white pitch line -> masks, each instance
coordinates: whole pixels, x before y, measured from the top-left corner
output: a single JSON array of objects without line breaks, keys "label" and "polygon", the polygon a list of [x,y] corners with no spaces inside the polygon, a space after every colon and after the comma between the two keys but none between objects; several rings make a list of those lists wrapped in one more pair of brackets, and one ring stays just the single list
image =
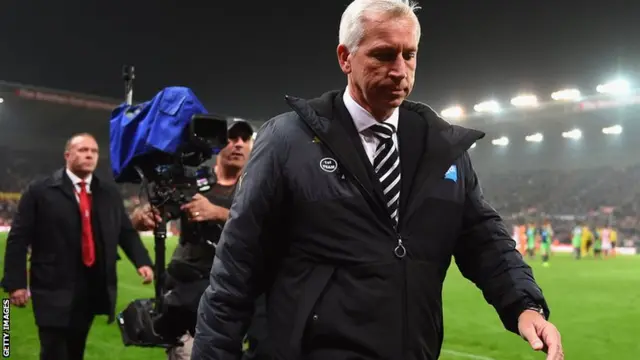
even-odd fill
[{"label": "white pitch line", "polygon": [[453,356],[465,358],[477,360],[496,360],[496,359],[489,357],[474,354],[470,353],[456,351],[452,350],[444,349],[441,351],[446,354],[453,355]]}]

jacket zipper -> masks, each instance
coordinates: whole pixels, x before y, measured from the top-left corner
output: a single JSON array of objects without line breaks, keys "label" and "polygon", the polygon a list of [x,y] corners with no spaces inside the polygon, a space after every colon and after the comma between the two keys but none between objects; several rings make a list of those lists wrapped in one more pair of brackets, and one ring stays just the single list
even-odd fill
[{"label": "jacket zipper", "polygon": [[[403,243],[403,241],[399,231],[398,232],[399,222],[397,226],[393,225],[391,217],[387,216],[392,227],[396,235],[397,241],[396,245],[393,250],[394,255],[399,259],[405,258],[407,251]],[[373,196],[364,186],[359,179],[352,174],[349,173],[349,177],[355,181],[357,186],[369,197],[374,200]]]},{"label": "jacket zipper", "polygon": [[[388,215],[387,217],[389,222],[394,231],[397,240],[396,245],[393,250],[394,255],[399,259],[403,259],[407,255],[407,251],[400,232],[400,226],[401,222],[399,220],[397,225],[394,225],[392,220]],[[375,201],[373,195],[367,190],[359,179],[355,176],[347,171],[346,172],[350,178],[354,180],[357,186],[371,199]],[[467,148],[469,147],[465,145],[468,141],[468,136],[470,139],[471,135],[466,135],[457,145],[464,145],[458,147]],[[452,162],[460,155],[457,147],[454,152],[455,156],[451,156],[451,159],[446,162]],[[333,152],[330,148],[329,150]]]},{"label": "jacket zipper", "polygon": [[406,264],[402,264],[403,278],[402,303],[402,319],[403,323],[402,328],[402,335],[401,354],[402,358],[406,359],[408,344],[409,327],[408,322],[408,306],[407,301],[408,297],[407,292],[407,273]]},{"label": "jacket zipper", "polygon": [[394,249],[394,254],[397,258],[401,259],[405,257],[407,252],[405,247],[404,246],[401,236],[399,233],[395,233],[397,234],[397,245]]}]

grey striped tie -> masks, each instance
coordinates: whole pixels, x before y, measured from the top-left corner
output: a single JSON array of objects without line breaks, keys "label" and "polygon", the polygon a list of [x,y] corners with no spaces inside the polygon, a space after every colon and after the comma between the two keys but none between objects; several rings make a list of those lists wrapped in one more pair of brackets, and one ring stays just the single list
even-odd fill
[{"label": "grey striped tie", "polygon": [[385,123],[380,123],[369,127],[380,141],[375,152],[373,164],[374,170],[381,184],[386,201],[388,210],[391,217],[397,225],[399,216],[400,184],[401,177],[399,153],[392,136],[397,130],[393,125]]}]

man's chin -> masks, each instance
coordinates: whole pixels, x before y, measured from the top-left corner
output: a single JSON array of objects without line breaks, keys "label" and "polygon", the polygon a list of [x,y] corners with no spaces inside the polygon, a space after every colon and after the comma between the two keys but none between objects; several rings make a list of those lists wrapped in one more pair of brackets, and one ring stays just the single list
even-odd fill
[{"label": "man's chin", "polygon": [[232,168],[238,169],[242,168],[245,164],[245,163],[244,159],[231,159],[226,162],[226,166]]},{"label": "man's chin", "polygon": [[396,97],[392,97],[388,99],[387,103],[390,108],[396,108],[400,106],[404,101],[406,98],[403,96],[398,96]]},{"label": "man's chin", "polygon": [[406,98],[403,96],[401,97],[397,97],[390,101],[390,105],[394,105],[392,106],[397,107],[399,106],[404,102]]},{"label": "man's chin", "polygon": [[389,93],[386,97],[386,101],[390,106],[397,107],[406,99],[406,93],[404,92],[391,92],[393,93]]}]

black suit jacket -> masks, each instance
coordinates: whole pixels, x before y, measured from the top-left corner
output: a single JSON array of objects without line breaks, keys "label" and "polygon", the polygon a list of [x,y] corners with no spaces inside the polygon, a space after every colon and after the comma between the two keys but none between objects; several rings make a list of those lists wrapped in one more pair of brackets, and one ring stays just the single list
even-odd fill
[{"label": "black suit jacket", "polygon": [[546,303],[528,265],[524,262],[500,216],[485,200],[466,149],[485,135],[481,132],[446,123],[426,105],[406,101],[400,106],[399,139],[402,178],[400,222],[397,228],[390,219],[384,198],[350,117],[340,114],[342,92],[329,92],[314,100],[286,98],[292,110],[269,121],[261,128],[216,251],[208,288],[201,299],[192,354],[193,359],[239,359],[240,344],[253,310],[251,302],[261,290],[266,290],[269,342],[277,359],[438,359],[443,339],[442,292],[444,279],[453,257],[464,275],[481,289],[486,300],[494,306],[507,329],[516,333],[518,316],[527,304],[541,305],[548,316]]},{"label": "black suit jacket", "polygon": [[[66,326],[73,311],[75,292],[82,278],[78,264],[81,253],[81,222],[78,203],[75,197],[72,183],[63,168],[50,176],[32,182],[22,195],[8,238],[5,259],[3,286],[7,292],[27,287],[26,259],[27,247],[31,247],[30,287],[37,326]],[[114,321],[117,288],[116,279],[117,245],[121,247],[136,267],[153,264],[137,232],[133,228],[125,209],[122,198],[116,186],[100,180],[94,175],[91,183],[92,201],[92,216],[94,236],[98,248],[96,266],[108,294],[108,308],[109,322]]]}]

